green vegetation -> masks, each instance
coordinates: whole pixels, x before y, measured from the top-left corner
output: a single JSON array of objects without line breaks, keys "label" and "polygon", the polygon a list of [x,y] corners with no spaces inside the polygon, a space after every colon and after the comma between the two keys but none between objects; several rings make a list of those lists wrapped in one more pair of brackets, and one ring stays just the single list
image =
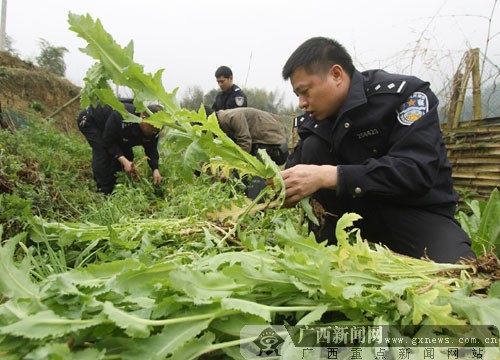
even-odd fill
[{"label": "green vegetation", "polygon": [[[83,103],[96,101],[96,96],[119,107],[106,81],[133,88],[137,107],[144,110],[146,101],[158,101],[166,110],[152,115],[148,121],[167,127],[160,143],[160,172],[166,176],[160,187],[153,186],[146,175],[134,182],[122,173],[113,196],[96,195],[90,169],[91,151],[81,135],[68,136],[56,131],[52,123],[35,117],[15,132],[0,131],[0,239],[0,358],[10,359],[242,359],[238,346],[254,339],[239,337],[243,325],[287,324],[294,325],[397,325],[401,336],[418,336],[421,325],[436,325],[436,333],[454,335],[454,325],[500,325],[500,307],[498,273],[484,273],[476,263],[442,264],[408,258],[362,240],[352,225],[358,215],[349,213],[339,221],[336,246],[319,243],[306,231],[307,208],[281,209],[283,197],[279,168],[265,155],[262,163],[242,151],[221,132],[213,116],[207,119],[202,108],[197,112],[183,109],[175,102],[175,94],[166,94],[159,81],[161,73],[146,75],[134,61],[132,45],[122,48],[92,18],[70,15],[71,28],[90,43],[85,51],[99,62],[88,73]],[[494,204],[471,206],[472,213],[461,213],[461,221],[471,224],[466,229],[479,234],[489,256],[498,235],[490,220],[482,220],[486,213],[495,216]],[[261,203],[245,199],[241,177],[255,175],[273,179],[273,186],[265,189]],[[301,358],[290,343],[284,343],[281,355],[288,359]],[[498,346],[484,348],[483,359],[495,359],[500,355]],[[142,174],[149,172],[143,153],[135,154]],[[424,358],[424,347],[412,349],[414,358]],[[377,348],[369,348],[362,358],[375,358]],[[390,348],[390,356],[398,358],[397,348]],[[435,358],[447,358],[445,348]],[[492,201],[498,203],[498,193],[493,193]],[[222,172],[228,181],[217,179]],[[193,175],[193,170],[201,170],[199,177]],[[499,336],[489,331],[487,336]]]}]

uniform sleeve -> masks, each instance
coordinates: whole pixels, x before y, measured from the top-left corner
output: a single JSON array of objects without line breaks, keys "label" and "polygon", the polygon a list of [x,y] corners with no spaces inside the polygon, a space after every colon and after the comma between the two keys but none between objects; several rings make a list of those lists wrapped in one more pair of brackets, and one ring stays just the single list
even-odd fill
[{"label": "uniform sleeve", "polygon": [[244,92],[240,89],[236,90],[231,96],[230,100],[228,102],[228,108],[234,108],[247,107],[247,98]]},{"label": "uniform sleeve", "polygon": [[[337,195],[358,197],[367,194],[374,194],[378,196],[419,195],[423,194],[433,187],[438,178],[440,170],[447,158],[442,139],[437,110],[438,106],[437,97],[426,87],[415,93],[397,109],[397,116],[393,119],[395,123],[390,134],[389,142],[390,146],[386,154],[378,158],[371,158],[358,165],[338,165],[338,172]],[[414,102],[420,101],[421,113],[410,106]],[[427,110],[422,110],[427,104]]]},{"label": "uniform sleeve", "polygon": [[122,116],[116,111],[112,111],[107,120],[105,126],[103,133],[103,139],[108,149],[108,153],[116,159],[124,154],[120,146],[121,138],[121,132],[123,120]]},{"label": "uniform sleeve", "polygon": [[159,162],[158,141],[158,137],[156,137],[154,141],[150,141],[144,144],[143,146],[146,157],[147,156],[148,160],[147,160],[151,170],[154,170],[159,168]]}]

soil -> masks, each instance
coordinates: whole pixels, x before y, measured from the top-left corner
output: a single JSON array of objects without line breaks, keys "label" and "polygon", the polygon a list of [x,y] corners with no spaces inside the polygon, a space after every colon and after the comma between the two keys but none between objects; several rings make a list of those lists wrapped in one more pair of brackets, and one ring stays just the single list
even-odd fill
[{"label": "soil", "polygon": [[[11,111],[26,117],[36,115],[43,118],[50,116],[68,102],[78,96],[80,88],[66,79],[18,58],[7,52],[0,52],[0,116],[7,117],[7,111]],[[57,128],[65,132],[76,131],[76,118],[80,110],[80,104],[78,99],[53,116]]]}]

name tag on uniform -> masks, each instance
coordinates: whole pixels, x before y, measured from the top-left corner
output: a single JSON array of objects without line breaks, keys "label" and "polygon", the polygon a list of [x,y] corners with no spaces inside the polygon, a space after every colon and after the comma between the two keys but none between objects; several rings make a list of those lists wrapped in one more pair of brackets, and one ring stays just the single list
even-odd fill
[{"label": "name tag on uniform", "polygon": [[380,131],[376,128],[373,128],[364,130],[361,131],[356,133],[356,136],[358,140],[361,140],[370,137],[376,136],[380,134]]}]

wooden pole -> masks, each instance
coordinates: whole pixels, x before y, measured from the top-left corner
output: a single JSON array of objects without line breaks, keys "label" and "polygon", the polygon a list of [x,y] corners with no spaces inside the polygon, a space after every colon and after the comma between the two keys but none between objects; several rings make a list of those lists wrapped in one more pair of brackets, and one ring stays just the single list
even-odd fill
[{"label": "wooden pole", "polygon": [[459,68],[456,72],[454,76],[452,81],[452,85],[451,94],[448,106],[447,119],[448,126],[451,130],[453,128],[455,115],[456,111],[459,94],[463,76]]},{"label": "wooden pole", "polygon": [[70,105],[74,102],[80,98],[80,94],[79,94],[73,98],[66,103],[61,106],[61,107],[57,109],[52,113],[48,116],[46,117],[46,121],[47,120],[58,114],[60,112],[65,108]]},{"label": "wooden pole", "polygon": [[479,62],[479,50],[480,49],[476,48],[471,50],[471,55],[473,63],[472,64],[472,71],[473,93],[473,119],[482,119],[482,109],[481,88],[481,84]]},{"label": "wooden pole", "polygon": [[7,50],[6,29],[6,22],[7,4],[7,0],[2,0],[2,8],[0,22],[0,51],[5,51]]},{"label": "wooden pole", "polygon": [[472,69],[472,58],[470,50],[465,57],[465,67],[463,76],[459,90],[459,95],[458,97],[456,110],[454,116],[452,128],[457,128],[459,125],[461,115],[464,103],[465,96],[467,85]]}]

